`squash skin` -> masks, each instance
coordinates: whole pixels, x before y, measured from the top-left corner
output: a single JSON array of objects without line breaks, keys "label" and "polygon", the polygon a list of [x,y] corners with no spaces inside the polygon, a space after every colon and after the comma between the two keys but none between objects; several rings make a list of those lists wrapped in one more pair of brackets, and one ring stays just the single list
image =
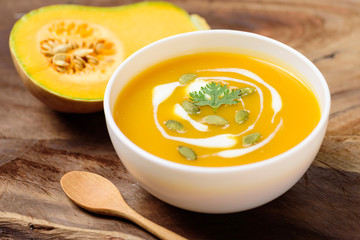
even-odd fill
[{"label": "squash skin", "polygon": [[[16,47],[14,41],[14,33],[20,26],[19,22],[25,20],[21,19],[15,24],[11,33],[9,42],[11,55],[13,61],[17,71],[27,89],[38,99],[52,109],[60,112],[77,113],[89,113],[101,111],[103,108],[103,102],[102,98],[91,99],[69,97],[58,93],[49,89],[36,81],[36,79],[29,74],[16,53]],[[40,14],[48,8],[57,8],[55,7],[64,8],[81,8],[83,7],[92,11],[96,11],[97,7],[92,7],[76,5],[55,5],[34,10],[24,16],[25,19],[35,14]],[[110,7],[111,11],[122,8],[129,8],[149,4],[168,4],[170,3],[164,3],[154,2],[152,3],[139,3],[116,7]],[[193,23],[193,24],[198,30],[203,29],[209,29],[208,25],[203,23],[201,25]],[[177,8],[182,11],[187,14],[183,9]],[[190,20],[194,23],[194,18]],[[170,6],[175,7],[171,3]]]},{"label": "squash skin", "polygon": [[103,100],[93,100],[95,101],[87,100],[80,100],[69,98],[64,97],[41,86],[35,81],[32,80],[21,67],[14,54],[11,50],[11,57],[18,73],[21,79],[25,86],[30,92],[34,96],[50,108],[54,110],[59,112],[72,113],[92,113],[102,111],[103,107]]}]

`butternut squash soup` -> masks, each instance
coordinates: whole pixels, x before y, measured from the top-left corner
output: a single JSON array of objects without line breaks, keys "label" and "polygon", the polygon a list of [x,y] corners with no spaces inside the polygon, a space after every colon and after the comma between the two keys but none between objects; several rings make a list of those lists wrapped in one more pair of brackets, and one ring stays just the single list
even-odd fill
[{"label": "butternut squash soup", "polygon": [[320,120],[320,109],[316,98],[310,88],[299,78],[282,67],[268,61],[247,55],[213,52],[215,53],[200,53],[183,56],[168,60],[152,66],[138,75],[127,84],[120,94],[115,105],[114,116],[115,121],[122,132],[134,143],[148,152],[167,160],[184,164],[209,167],[230,166],[252,163],[271,158],[288,150],[299,143],[310,134]]}]

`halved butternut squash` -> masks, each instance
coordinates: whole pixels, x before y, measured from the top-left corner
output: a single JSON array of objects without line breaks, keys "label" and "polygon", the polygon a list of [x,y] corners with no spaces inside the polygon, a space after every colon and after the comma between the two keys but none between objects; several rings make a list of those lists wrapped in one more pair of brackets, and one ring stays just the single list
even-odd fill
[{"label": "halved butternut squash", "polygon": [[180,33],[210,28],[205,20],[197,15],[190,15],[183,10],[169,3],[161,2],[143,2],[130,5],[115,7],[94,7],[75,5],[56,5],[44,7],[33,11],[23,16],[14,26],[10,35],[9,45],[14,63],[23,81],[32,94],[52,109],[63,112],[88,113],[102,110],[102,101],[106,85],[112,73],[121,62],[135,51],[148,44],[162,38]]}]

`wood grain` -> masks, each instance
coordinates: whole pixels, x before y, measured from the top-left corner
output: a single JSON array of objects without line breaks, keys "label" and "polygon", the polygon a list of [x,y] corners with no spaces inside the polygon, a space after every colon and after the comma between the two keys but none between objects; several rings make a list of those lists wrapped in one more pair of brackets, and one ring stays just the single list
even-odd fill
[{"label": "wood grain", "polygon": [[32,0],[4,1],[0,13],[0,239],[154,239],[154,237],[128,221],[109,217],[105,218],[82,210],[72,203],[61,190],[59,180],[64,173],[75,170],[91,171],[107,177],[120,189],[127,203],[143,216],[189,239],[360,239],[360,67],[360,2],[348,0],[291,1],[281,0],[238,1],[202,0],[185,1],[177,0],[172,2],[192,13],[197,13],[205,17],[213,28],[235,29],[253,32],[274,38],[295,48],[315,63],[327,80],[332,96],[332,106],[327,133],[320,151],[313,164],[302,179],[283,196],[261,207],[241,213],[212,215],[189,212],[168,205],[148,194],[128,174],[113,150],[106,129],[103,113],[84,115],[62,114],[49,110],[26,91],[11,61],[8,46],[8,38],[12,25],[24,13],[41,6],[58,3],[69,3],[110,6],[135,2],[131,1],[99,0],[48,1]]},{"label": "wood grain", "polygon": [[2,239],[11,239],[15,238],[24,239],[44,239],[48,238],[55,239],[87,239],[91,240],[96,239],[113,239],[115,240],[128,239],[138,240],[143,239],[132,235],[119,232],[114,232],[81,228],[70,227],[28,217],[23,215],[7,212],[0,212],[1,235]]}]

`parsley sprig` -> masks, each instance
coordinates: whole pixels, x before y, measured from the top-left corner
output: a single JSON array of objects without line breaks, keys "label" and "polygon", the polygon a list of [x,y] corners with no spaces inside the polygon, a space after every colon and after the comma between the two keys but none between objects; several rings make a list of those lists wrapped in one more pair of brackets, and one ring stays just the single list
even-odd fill
[{"label": "parsley sprig", "polygon": [[221,105],[226,104],[232,105],[238,103],[242,95],[241,89],[234,89],[230,91],[227,87],[227,85],[223,85],[220,83],[210,82],[205,87],[201,87],[201,91],[194,91],[189,93],[190,99],[195,105],[199,106],[203,106],[207,105],[213,108],[215,113]]}]

